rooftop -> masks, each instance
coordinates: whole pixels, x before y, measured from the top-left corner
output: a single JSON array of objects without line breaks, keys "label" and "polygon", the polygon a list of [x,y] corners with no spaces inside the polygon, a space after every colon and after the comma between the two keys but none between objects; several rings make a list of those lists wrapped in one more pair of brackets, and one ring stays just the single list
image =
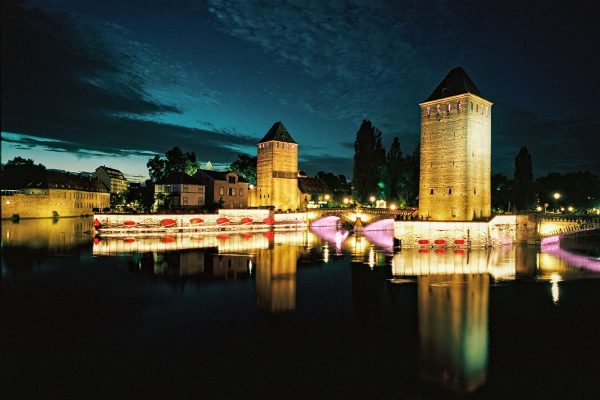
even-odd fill
[{"label": "rooftop", "polygon": [[427,98],[426,102],[437,100],[461,94],[470,93],[483,98],[482,94],[480,92],[466,72],[462,67],[458,67],[451,70],[436,88],[431,95]]},{"label": "rooftop", "polygon": [[260,143],[271,141],[276,141],[292,143],[296,143],[287,130],[281,121],[277,121],[266,134],[259,142]]}]

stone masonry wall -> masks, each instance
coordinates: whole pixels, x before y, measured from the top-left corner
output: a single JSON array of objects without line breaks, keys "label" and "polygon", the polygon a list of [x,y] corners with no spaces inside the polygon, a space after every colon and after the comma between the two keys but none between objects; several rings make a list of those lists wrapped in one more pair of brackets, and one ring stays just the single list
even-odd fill
[{"label": "stone masonry wall", "polygon": [[475,218],[489,217],[491,212],[490,202],[491,126],[491,103],[472,94],[464,94],[421,104],[421,167],[419,201],[419,216],[424,219],[444,221],[469,221]]},{"label": "stone masonry wall", "polygon": [[18,194],[10,196],[2,196],[2,219],[11,218],[14,214],[18,214],[22,218],[50,218],[54,216],[53,212],[56,211],[60,217],[66,217],[86,215],[92,215],[92,208],[104,208],[110,206],[110,193],[88,192],[84,192],[72,190],[60,190],[50,189],[48,194]]}]

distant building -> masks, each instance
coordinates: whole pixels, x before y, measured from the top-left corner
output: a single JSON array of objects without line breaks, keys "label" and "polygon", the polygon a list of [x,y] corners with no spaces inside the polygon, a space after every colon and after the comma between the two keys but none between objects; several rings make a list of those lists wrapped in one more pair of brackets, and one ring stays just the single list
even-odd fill
[{"label": "distant building", "polygon": [[438,221],[470,221],[491,216],[491,195],[490,190],[491,168],[491,113],[492,103],[484,99],[474,83],[462,68],[456,68],[450,71],[426,101],[420,104],[421,116],[419,214],[422,219]]},{"label": "distant building", "polygon": [[10,218],[14,215],[19,215],[20,218],[35,218],[91,215],[94,209],[101,209],[110,207],[110,192],[104,183],[97,178],[80,176],[75,174],[44,170],[34,175],[26,174],[22,176],[15,175],[8,177],[3,176],[2,207],[2,218]]},{"label": "distant building", "polygon": [[206,197],[207,207],[210,203],[217,204],[222,203],[222,208],[232,209],[239,208],[244,208],[248,207],[249,184],[245,179],[234,172],[230,171],[224,172],[220,171],[199,169],[194,176],[206,186]]},{"label": "distant building", "polygon": [[253,206],[271,206],[276,209],[287,210],[296,210],[300,208],[300,196],[298,188],[298,146],[285,127],[282,122],[276,122],[258,144],[257,153],[257,183]]},{"label": "distant building", "polygon": [[184,173],[170,176],[154,185],[155,199],[155,206],[157,209],[176,210],[188,210],[186,211],[198,210],[205,207],[206,203],[206,188],[204,183],[195,178]]},{"label": "distant building", "polygon": [[342,203],[344,198],[349,198],[352,194],[352,187],[347,181],[344,175],[334,175],[333,173],[321,172],[323,171],[317,173],[316,177],[326,184],[332,192],[332,199],[337,202]]},{"label": "distant building", "polygon": [[325,182],[318,178],[312,178],[300,175],[298,179],[298,185],[300,193],[300,206],[302,209],[311,208],[317,208],[321,206],[321,204],[325,204],[331,201],[333,196],[333,191],[325,183]]},{"label": "distant building", "polygon": [[128,182],[124,176],[121,171],[111,168],[104,166],[99,166],[92,175],[93,176],[99,178],[109,189],[111,193],[119,194],[118,193],[126,192],[128,188]]}]

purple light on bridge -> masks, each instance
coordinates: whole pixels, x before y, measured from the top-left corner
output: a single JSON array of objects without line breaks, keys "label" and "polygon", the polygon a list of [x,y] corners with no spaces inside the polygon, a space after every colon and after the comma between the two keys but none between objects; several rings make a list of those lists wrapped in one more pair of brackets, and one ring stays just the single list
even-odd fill
[{"label": "purple light on bridge", "polygon": [[319,238],[330,243],[334,244],[339,251],[343,243],[349,235],[349,232],[344,230],[341,231],[336,229],[335,226],[328,225],[324,226],[316,226],[312,225],[310,228],[311,232],[315,233]]},{"label": "purple light on bridge", "polygon": [[541,252],[552,255],[563,260],[572,265],[576,267],[581,268],[595,272],[600,272],[600,261],[596,259],[583,255],[572,253],[560,248],[560,245],[558,241],[541,245]]},{"label": "purple light on bridge", "polygon": [[394,243],[393,231],[389,230],[365,231],[367,230],[363,231],[363,235],[367,240],[373,244],[378,247],[386,250],[393,251]]},{"label": "purple light on bridge", "polygon": [[336,216],[327,216],[314,221],[309,225],[312,227],[335,227],[340,219],[340,217]]},{"label": "purple light on bridge", "polygon": [[393,230],[393,223],[394,219],[382,219],[384,220],[379,220],[369,224],[364,227],[363,231],[378,231]]}]

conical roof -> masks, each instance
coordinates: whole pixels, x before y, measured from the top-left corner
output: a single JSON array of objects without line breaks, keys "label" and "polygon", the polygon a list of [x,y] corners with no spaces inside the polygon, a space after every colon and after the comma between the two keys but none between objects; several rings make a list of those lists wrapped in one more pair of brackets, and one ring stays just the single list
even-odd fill
[{"label": "conical roof", "polygon": [[296,143],[287,130],[281,121],[279,121],[274,124],[259,143],[271,141],[276,141],[292,143]]},{"label": "conical roof", "polygon": [[483,98],[480,92],[462,67],[458,67],[453,69],[452,69],[427,99],[426,101],[430,101],[437,100],[465,93],[470,93]]}]

